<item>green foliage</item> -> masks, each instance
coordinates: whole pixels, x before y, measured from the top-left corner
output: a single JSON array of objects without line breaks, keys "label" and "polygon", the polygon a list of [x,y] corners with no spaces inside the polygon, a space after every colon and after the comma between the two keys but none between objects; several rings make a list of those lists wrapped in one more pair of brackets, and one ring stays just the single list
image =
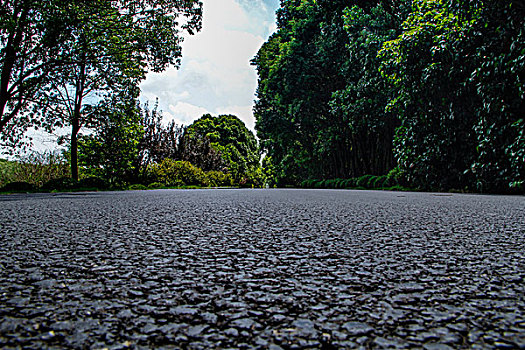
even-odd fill
[{"label": "green foliage", "polygon": [[399,37],[384,44],[381,53],[383,75],[395,85],[397,93],[387,107],[401,115],[402,126],[398,129],[395,140],[395,152],[400,171],[405,181],[415,186],[428,189],[468,188],[472,190],[501,192],[507,190],[509,183],[523,179],[523,172],[513,167],[512,156],[520,152],[518,148],[513,147],[519,137],[516,129],[511,126],[521,116],[524,109],[523,84],[518,82],[525,71],[524,6],[512,6],[512,1],[491,2],[445,1],[417,0],[414,4],[411,14],[403,24],[403,32]]},{"label": "green foliage", "polygon": [[155,183],[151,183],[146,187],[149,189],[160,189],[164,187],[165,187],[165,185],[159,182],[153,182]]},{"label": "green foliage", "polygon": [[359,187],[368,188],[368,186],[369,182],[372,177],[372,175],[364,175],[360,177],[359,177],[356,182],[356,186]]},{"label": "green foliage", "polygon": [[393,189],[402,189],[406,190],[406,188],[399,185],[393,178],[386,175],[379,176],[369,175],[364,175],[358,178],[341,179],[343,178],[321,180],[309,179],[301,182],[299,187],[306,188],[313,188],[350,189]]},{"label": "green foliage", "polygon": [[[272,176],[279,185],[299,183],[309,187],[349,187],[376,188],[394,186],[442,190],[453,189],[504,192],[525,182],[525,152],[523,112],[525,108],[525,6],[515,1],[480,2],[464,0],[359,1],[283,0],[278,13],[278,30],[262,47],[252,62],[259,74],[255,111],[256,127],[263,150],[272,161]],[[331,179],[344,178],[358,179],[353,184],[338,181],[310,182],[309,178]],[[388,170],[393,168],[394,172],[384,177]]]},{"label": "green foliage", "polygon": [[6,0],[1,2],[0,19],[0,69],[2,73],[0,79],[0,143],[16,147],[27,146],[27,142],[21,142],[25,131],[31,126],[38,127],[43,125],[38,113],[45,105],[36,104],[32,103],[41,96],[43,87],[50,85],[49,74],[55,70],[66,69],[71,62],[62,58],[60,54],[66,42],[71,39],[71,33],[69,29],[72,19],[68,14],[67,9],[70,3],[59,0],[30,1]]},{"label": "green foliage", "polygon": [[146,187],[145,185],[141,184],[133,184],[127,187],[129,188],[127,189],[132,190],[147,190],[149,187],[150,186]]},{"label": "green foliage", "polygon": [[110,185],[106,179],[99,177],[91,176],[80,179],[78,182],[78,187],[81,188],[85,189],[104,190],[110,188]]},{"label": "green foliage", "polygon": [[382,43],[395,35],[400,15],[366,1],[281,1],[281,8],[278,12],[278,30],[262,47],[251,63],[257,67],[259,80],[255,110],[256,126],[263,150],[273,159],[277,184],[298,183],[307,178],[346,178],[371,173],[382,174],[394,166],[394,161],[391,143],[397,121],[393,113],[385,112],[384,106],[390,97],[390,89],[378,73],[379,61],[376,55]]},{"label": "green foliage", "polygon": [[231,186],[232,186],[233,181],[230,174],[219,171],[212,170],[205,173],[206,179],[208,186],[212,187]]},{"label": "green foliage", "polygon": [[[210,141],[210,146],[219,153],[226,165],[227,170],[231,175],[235,183],[249,184],[253,184],[257,177],[255,174],[259,171],[260,166],[259,162],[260,158],[259,148],[255,137],[251,131],[247,129],[243,122],[238,117],[231,115],[222,115],[215,117],[208,114],[203,116],[191,124],[187,129],[183,139],[183,143],[187,143],[194,139],[198,138],[205,139]],[[206,170],[224,170],[219,167],[220,163],[216,162],[217,166],[207,168]]]},{"label": "green foliage", "polygon": [[69,177],[64,177],[62,178],[52,179],[41,186],[41,190],[49,192],[54,191],[67,191],[79,188],[79,184],[77,180],[72,179]]},{"label": "green foliage", "polygon": [[120,185],[126,182],[131,182],[136,173],[136,162],[138,155],[138,144],[143,137],[144,131],[140,124],[140,116],[138,108],[133,99],[127,99],[126,96],[121,96],[97,111],[97,127],[93,133],[79,137],[79,161],[84,176],[93,176],[106,179],[112,185]]},{"label": "green foliage", "polygon": [[25,131],[29,126],[44,126],[49,132],[61,126],[71,126],[70,144],[71,162],[71,177],[78,179],[77,158],[77,135],[83,127],[94,127],[93,112],[106,104],[115,96],[127,90],[138,96],[138,85],[145,77],[147,71],[159,72],[170,66],[179,66],[181,54],[181,29],[191,34],[201,28],[202,2],[194,0],[180,1],[135,0],[120,2],[106,0],[94,1],[75,0],[67,1],[8,1],[2,3],[0,34],[1,34],[0,67],[2,71],[0,95],[0,131],[4,137],[8,121]]},{"label": "green foliage", "polygon": [[46,182],[56,178],[60,178],[69,175],[69,170],[67,162],[63,154],[55,152],[35,152],[24,155],[16,161],[8,161],[4,160],[0,161],[0,187],[11,182],[26,182],[38,187],[42,186]]},{"label": "green foliage", "polygon": [[160,182],[170,187],[174,187],[186,185],[198,185],[207,186],[205,173],[201,169],[194,166],[190,163],[186,161],[177,161],[167,158],[161,162],[150,167],[148,176],[151,182]]}]

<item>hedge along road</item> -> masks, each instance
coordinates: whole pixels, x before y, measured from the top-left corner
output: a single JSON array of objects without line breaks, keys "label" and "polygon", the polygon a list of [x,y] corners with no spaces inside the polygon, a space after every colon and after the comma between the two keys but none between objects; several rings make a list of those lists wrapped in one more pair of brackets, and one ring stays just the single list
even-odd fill
[{"label": "hedge along road", "polygon": [[229,348],[292,349],[418,348],[429,349],[525,348],[525,236],[525,197],[331,190],[160,190],[123,192],[0,196],[0,348],[184,348],[188,349]]}]

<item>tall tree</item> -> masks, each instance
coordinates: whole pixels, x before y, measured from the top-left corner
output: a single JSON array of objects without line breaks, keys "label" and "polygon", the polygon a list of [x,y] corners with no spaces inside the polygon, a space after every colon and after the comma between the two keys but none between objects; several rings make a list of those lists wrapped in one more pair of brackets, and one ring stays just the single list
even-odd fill
[{"label": "tall tree", "polygon": [[170,65],[180,66],[181,53],[181,29],[191,34],[201,28],[202,3],[196,0],[143,0],[121,1],[99,0],[94,1],[74,0],[69,2],[64,10],[69,20],[69,36],[60,45],[60,59],[68,62],[67,69],[55,69],[43,89],[45,93],[38,106],[44,117],[44,121],[49,129],[59,126],[69,125],[71,129],[71,165],[73,178],[78,178],[77,153],[77,138],[82,126],[90,126],[90,120],[101,101],[109,98],[113,94],[132,85],[138,86],[148,69],[158,73]]},{"label": "tall tree", "polygon": [[17,144],[28,127],[40,125],[40,106],[36,102],[43,86],[49,83],[49,74],[54,71],[62,69],[70,64],[69,60],[64,60],[63,51],[65,42],[69,41],[71,34],[72,21],[68,9],[68,2],[57,0],[2,0],[0,4],[0,138],[3,143],[12,146]]},{"label": "tall tree", "polygon": [[94,132],[87,135],[81,135],[78,140],[79,150],[79,163],[84,169],[86,175],[92,175],[103,178],[111,185],[117,185],[134,180],[139,149],[139,144],[145,135],[141,123],[141,117],[138,103],[133,96],[133,91],[122,90],[111,98],[105,105],[99,107],[93,115]]},{"label": "tall tree", "polygon": [[161,0],[151,1],[145,0],[117,1],[99,0],[76,9],[80,25],[75,28],[69,54],[76,62],[74,69],[67,72],[59,72],[56,80],[59,84],[54,85],[49,95],[54,103],[53,115],[57,115],[60,110],[62,115],[61,124],[71,125],[71,166],[73,179],[78,177],[77,152],[77,136],[82,126],[89,126],[92,111],[97,109],[98,103],[117,91],[131,85],[138,86],[148,69],[158,73],[170,65],[180,66],[181,49],[180,44],[182,40],[178,23],[180,15],[184,16],[182,28],[190,33],[200,28],[201,10],[202,3],[195,1]]},{"label": "tall tree", "polygon": [[407,7],[404,2],[400,2],[395,12],[391,11],[392,7],[384,4],[388,1],[371,7],[360,7],[356,5],[345,10],[344,19],[344,27],[348,34],[347,50],[349,54],[342,68],[346,81],[346,87],[339,91],[334,92],[331,103],[334,125],[325,131],[325,148],[338,155],[338,166],[343,168],[337,173],[345,177],[357,177],[366,174],[383,175],[396,166],[392,150],[392,140],[398,121],[396,114],[384,109],[392,94],[392,88],[381,76],[379,72],[380,61],[377,55],[383,42],[395,38],[406,13]]},{"label": "tall tree", "polygon": [[306,178],[328,178],[358,176],[367,173],[379,174],[387,172],[394,164],[390,145],[395,123],[393,113],[384,113],[384,104],[389,93],[377,70],[379,63],[376,56],[382,42],[391,38],[403,12],[396,8],[393,1],[383,1],[386,5],[378,5],[378,1],[288,0],[281,2],[281,7],[278,11],[278,30],[262,47],[252,62],[258,69],[259,79],[255,109],[256,128],[263,147],[271,159],[281,183],[297,183]]}]

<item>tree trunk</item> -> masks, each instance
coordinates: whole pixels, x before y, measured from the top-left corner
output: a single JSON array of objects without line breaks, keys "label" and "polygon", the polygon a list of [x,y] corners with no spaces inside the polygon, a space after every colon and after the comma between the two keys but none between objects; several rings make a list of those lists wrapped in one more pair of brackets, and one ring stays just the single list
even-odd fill
[{"label": "tree trunk", "polygon": [[81,111],[85,86],[86,77],[85,73],[86,69],[86,57],[85,52],[82,56],[81,62],[79,68],[79,75],[76,84],[77,84],[75,94],[75,103],[72,117],[71,118],[72,131],[71,138],[71,178],[77,181],[79,180],[78,159],[78,134],[80,130],[81,126]]},{"label": "tree trunk", "polygon": [[80,129],[78,125],[72,125],[71,144],[71,178],[76,181],[80,180],[79,179],[78,162],[78,135],[79,129]]}]

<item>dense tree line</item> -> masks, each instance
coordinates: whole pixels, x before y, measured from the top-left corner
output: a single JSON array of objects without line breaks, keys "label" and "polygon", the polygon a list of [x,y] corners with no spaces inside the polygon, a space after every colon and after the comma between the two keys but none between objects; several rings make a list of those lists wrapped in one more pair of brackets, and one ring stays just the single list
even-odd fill
[{"label": "dense tree line", "polygon": [[266,156],[265,164],[279,184],[296,184],[305,179],[351,178],[367,174],[380,175],[390,172],[411,186],[426,189],[466,189],[474,191],[506,191],[513,187],[523,186],[525,175],[525,125],[523,112],[525,108],[525,6],[519,1],[474,2],[465,0],[392,0],[376,1],[354,0],[282,0],[277,15],[278,29],[263,46],[253,60],[259,75],[255,112],[257,132]]}]

